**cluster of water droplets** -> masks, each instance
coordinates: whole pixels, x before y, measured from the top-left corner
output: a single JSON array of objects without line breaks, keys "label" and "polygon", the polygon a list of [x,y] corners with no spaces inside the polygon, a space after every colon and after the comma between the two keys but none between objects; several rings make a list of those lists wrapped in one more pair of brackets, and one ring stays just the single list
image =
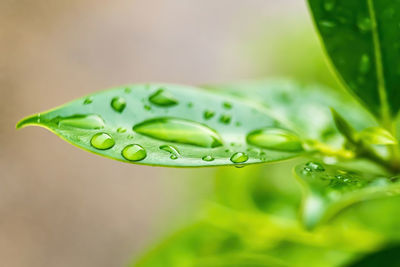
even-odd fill
[{"label": "cluster of water droplets", "polygon": [[[188,145],[200,148],[208,148],[211,153],[207,154],[202,157],[202,161],[207,162],[212,162],[217,158],[221,157],[221,150],[213,150],[224,147],[224,141],[218,132],[204,124],[185,119],[166,117],[157,117],[134,125],[132,129],[135,133],[169,143]],[[241,144],[231,143],[232,149],[227,149],[223,150],[230,156],[226,156],[230,161],[238,166],[248,161],[251,155],[258,155],[258,158],[262,161],[266,160],[267,156],[261,149],[267,149],[288,152],[294,152],[303,150],[300,139],[294,134],[287,130],[276,128],[264,128],[250,132],[246,137],[247,144],[254,147],[248,148],[246,152],[240,150]],[[61,127],[72,127],[91,130],[100,130],[105,128],[105,123],[102,117],[96,114],[88,114],[86,115],[77,115],[66,117],[58,117],[53,120]],[[175,106],[179,104],[178,100],[169,92],[165,88],[160,88],[148,97],[148,101],[154,105],[165,108]],[[117,144],[111,133],[102,132],[98,132],[91,137],[90,144],[93,148],[100,150],[108,150],[112,148]],[[147,151],[139,144],[129,144],[122,149],[121,154],[126,160],[133,161],[141,161],[147,157]],[[113,110],[118,113],[123,113],[127,106],[127,102],[125,98],[121,96],[115,96],[110,100],[110,105]],[[177,147],[169,144],[159,146],[159,150],[166,152],[171,160],[176,160],[182,156]],[[223,124],[229,124],[232,119],[231,115],[227,113],[223,113],[218,117],[218,121]],[[216,116],[216,112],[210,109],[206,109],[203,114],[204,120],[210,120]],[[116,134],[128,134],[127,139],[134,139],[134,135],[126,133],[129,131],[124,127],[120,127],[116,129]],[[234,106],[229,102],[222,102],[222,107],[227,111],[231,110]],[[84,105],[88,105],[94,102],[93,97],[87,97],[83,102]],[[128,94],[132,92],[130,88],[125,88],[124,92]],[[188,107],[192,107],[193,103],[188,103]]]}]

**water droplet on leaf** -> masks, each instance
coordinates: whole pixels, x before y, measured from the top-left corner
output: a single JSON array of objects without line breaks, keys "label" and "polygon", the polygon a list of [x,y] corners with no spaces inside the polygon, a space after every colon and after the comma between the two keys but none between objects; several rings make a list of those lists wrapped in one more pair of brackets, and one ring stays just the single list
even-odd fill
[{"label": "water droplet on leaf", "polygon": [[90,144],[95,148],[101,150],[106,150],[111,148],[115,145],[115,141],[114,140],[109,134],[105,133],[96,133],[91,139]]},{"label": "water droplet on leaf", "polygon": [[232,104],[228,102],[224,102],[223,105],[224,108],[227,109],[232,109]]},{"label": "water droplet on leaf", "polygon": [[141,146],[137,144],[133,144],[126,146],[122,151],[122,153],[121,153],[124,158],[130,161],[140,161],[146,158],[147,154],[145,149]]},{"label": "water droplet on leaf", "polygon": [[85,105],[91,104],[93,102],[93,98],[91,97],[89,97],[85,99],[83,103]]},{"label": "water droplet on leaf", "polygon": [[227,114],[224,114],[220,116],[219,121],[224,124],[229,124],[231,121],[231,115]]},{"label": "water droplet on leaf", "polygon": [[231,158],[230,157],[231,162],[236,163],[243,163],[247,161],[248,159],[248,155],[244,153],[240,152],[236,152],[238,153],[233,154]]},{"label": "water droplet on leaf", "polygon": [[250,133],[247,137],[247,141],[249,144],[264,148],[275,150],[295,152],[296,151],[303,151],[301,140],[294,134],[286,130],[277,128],[263,128],[265,129],[256,130]]},{"label": "water droplet on leaf", "polygon": [[206,110],[203,115],[204,119],[208,120],[215,116],[215,112],[211,110]]},{"label": "water droplet on leaf", "polygon": [[321,172],[325,171],[325,169],[322,164],[315,162],[309,162],[305,165],[307,166],[305,167],[310,169],[310,171],[314,171]]},{"label": "water droplet on leaf", "polygon": [[206,156],[205,156],[201,159],[204,161],[209,162],[214,161],[214,158],[212,156],[208,155]]},{"label": "water droplet on leaf", "polygon": [[367,17],[359,17],[357,21],[357,26],[361,32],[365,33],[371,30],[372,26],[371,19]]},{"label": "water droplet on leaf", "polygon": [[158,118],[154,119],[148,120],[134,126],[133,129],[136,132],[146,136],[165,141],[191,145],[202,147],[213,148],[222,146],[222,138],[213,130],[206,126],[196,122],[174,118]]},{"label": "water droplet on leaf", "polygon": [[126,105],[126,100],[124,98],[120,97],[114,97],[111,102],[111,105],[112,107],[115,111],[120,113],[125,109]]},{"label": "water droplet on leaf", "polygon": [[100,116],[93,114],[89,115],[76,115],[68,117],[58,117],[54,119],[53,120],[58,122],[58,126],[61,127],[72,127],[84,129],[100,129],[104,128],[105,124],[103,119]]},{"label": "water droplet on leaf", "polygon": [[117,130],[118,133],[124,133],[128,130],[127,129],[123,127],[119,127]]},{"label": "water droplet on leaf", "polygon": [[326,0],[324,1],[324,5],[323,5],[325,10],[329,12],[330,11],[331,11],[335,8],[336,2],[336,0]]},{"label": "water droplet on leaf", "polygon": [[170,158],[174,160],[177,159],[180,154],[178,150],[174,147],[169,145],[163,145],[159,147],[161,148],[160,149],[170,153]]},{"label": "water droplet on leaf", "polygon": [[156,106],[168,107],[173,106],[178,104],[178,101],[169,93],[163,89],[159,89],[159,90],[149,97],[149,101],[153,104],[158,105]]},{"label": "water droplet on leaf", "polygon": [[367,74],[369,71],[371,67],[371,63],[370,58],[367,54],[363,54],[361,57],[360,62],[360,67],[359,67],[361,75],[362,74]]}]

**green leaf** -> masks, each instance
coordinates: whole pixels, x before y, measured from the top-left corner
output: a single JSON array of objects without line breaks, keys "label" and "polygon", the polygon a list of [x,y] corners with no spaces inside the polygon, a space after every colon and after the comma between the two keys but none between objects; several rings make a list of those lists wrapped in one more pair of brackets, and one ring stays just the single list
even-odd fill
[{"label": "green leaf", "polygon": [[400,107],[400,93],[398,89],[400,82],[400,71],[398,62],[400,61],[400,43],[398,37],[400,33],[400,16],[396,15],[400,7],[400,2],[391,0],[371,0],[359,1],[337,0],[308,0],[315,23],[330,58],[339,75],[353,93],[358,96],[365,105],[378,117],[387,120],[396,115]]},{"label": "green leaf", "polygon": [[353,127],[336,111],[332,108],[331,110],[334,121],[337,128],[341,134],[347,138],[351,143],[355,144],[358,142],[357,137],[357,133]]},{"label": "green leaf", "polygon": [[276,161],[291,158],[303,153],[300,140],[293,132],[289,131],[262,107],[254,104],[244,103],[239,99],[215,94],[187,86],[159,84],[134,85],[97,93],[74,101],[54,109],[25,118],[16,126],[20,128],[29,125],[36,125],[46,128],[68,142],[85,150],[116,160],[133,163],[167,166],[197,166],[238,165]]},{"label": "green leaf", "polygon": [[365,129],[359,133],[359,138],[363,141],[369,144],[378,145],[394,145],[398,143],[395,137],[388,131],[380,127],[370,127]]},{"label": "green leaf", "polygon": [[330,165],[326,165],[316,162],[309,162],[295,167],[295,173],[299,180],[305,190],[305,197],[303,202],[302,219],[305,226],[309,228],[313,228],[319,224],[330,220],[342,210],[351,205],[361,201],[400,194],[400,184],[397,177],[388,178],[370,173],[362,173]]},{"label": "green leaf", "polygon": [[261,81],[243,82],[233,84],[217,85],[207,85],[206,88],[218,90],[223,94],[229,94],[246,98],[248,101],[255,102],[264,106],[276,117],[295,132],[300,134],[302,138],[311,139],[333,144],[341,142],[342,138],[335,126],[330,109],[333,108],[342,114],[346,114],[346,120],[356,129],[362,129],[377,124],[371,116],[360,105],[347,95],[329,89],[320,85],[311,85],[306,87],[290,80],[259,80]]},{"label": "green leaf", "polygon": [[400,250],[400,246],[399,244],[395,244],[384,248],[376,252],[365,255],[364,257],[348,265],[348,267],[374,267],[379,266],[392,267],[396,267],[400,266],[400,260],[399,256]]}]

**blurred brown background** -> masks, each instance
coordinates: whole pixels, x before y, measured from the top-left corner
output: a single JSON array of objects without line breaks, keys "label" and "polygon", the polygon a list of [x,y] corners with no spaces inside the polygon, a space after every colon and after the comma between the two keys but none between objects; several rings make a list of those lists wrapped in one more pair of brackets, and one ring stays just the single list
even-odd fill
[{"label": "blurred brown background", "polygon": [[62,141],[46,130],[34,127],[16,131],[13,126],[24,116],[51,108],[94,91],[128,83],[155,81],[190,84],[217,83],[262,77],[274,73],[274,64],[268,64],[268,56],[264,54],[262,70],[253,62],[257,56],[253,52],[254,44],[263,38],[266,52],[270,43],[283,35],[282,28],[296,32],[299,25],[307,16],[305,3],[301,0],[125,0],[104,1],[83,0],[0,0],[0,93],[1,97],[0,150],[0,266],[15,267],[123,266],[181,221],[205,198],[212,187],[210,176],[213,170],[184,170],[142,167],[116,162],[84,152]]}]

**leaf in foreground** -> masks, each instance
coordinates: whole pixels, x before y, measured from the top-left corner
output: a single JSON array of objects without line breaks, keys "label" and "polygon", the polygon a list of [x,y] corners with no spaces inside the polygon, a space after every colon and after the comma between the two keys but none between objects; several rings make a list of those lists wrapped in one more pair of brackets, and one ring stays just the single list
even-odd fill
[{"label": "leaf in foreground", "polygon": [[261,106],[246,104],[235,98],[215,94],[187,86],[153,84],[151,85],[137,85],[117,88],[87,96],[51,110],[25,118],[16,126],[20,128],[29,125],[37,125],[48,129],[66,141],[83,149],[113,159],[133,163],[167,166],[197,166],[240,165],[282,160],[294,157],[303,152],[301,141],[293,132],[286,130],[284,126],[267,113]]},{"label": "leaf in foreground", "polygon": [[372,0],[358,1],[340,0],[336,1],[328,0],[308,0],[315,22],[332,62],[341,77],[347,84],[348,88],[358,96],[375,115],[384,118],[390,114],[393,118],[400,109],[400,93],[397,88],[400,81],[400,73],[398,65],[400,58],[400,43],[398,37],[400,33],[400,18],[397,14],[400,9],[400,2],[391,0]]},{"label": "leaf in foreground", "polygon": [[355,203],[376,198],[400,194],[400,184],[397,177],[388,178],[368,173],[360,173],[330,165],[326,165],[316,162],[309,162],[295,167],[295,173],[301,183],[304,187],[306,194],[303,202],[302,219],[305,226],[309,228],[313,228],[320,223],[325,222],[332,218],[345,208]]}]

